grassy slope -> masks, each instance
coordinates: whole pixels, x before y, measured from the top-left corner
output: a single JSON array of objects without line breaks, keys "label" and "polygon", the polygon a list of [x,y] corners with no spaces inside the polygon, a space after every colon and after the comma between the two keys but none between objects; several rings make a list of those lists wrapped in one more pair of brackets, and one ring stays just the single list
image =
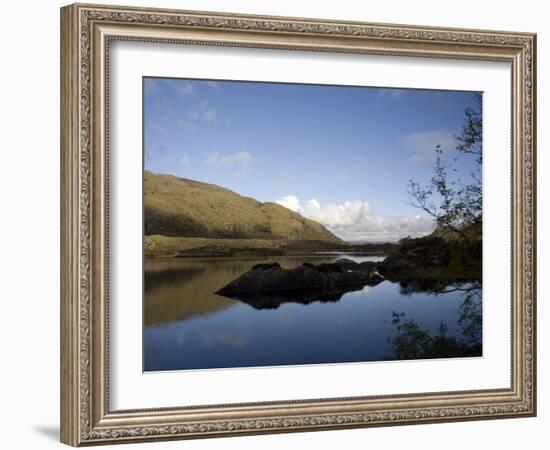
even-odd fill
[{"label": "grassy slope", "polygon": [[[345,244],[334,244],[329,242],[308,240],[302,241],[292,241],[273,239],[238,239],[216,238],[182,237],[177,237],[158,235],[150,235],[144,237],[144,252],[146,257],[167,256],[229,256],[278,255],[308,253],[312,251],[332,251],[350,249],[350,251],[361,250],[352,248]],[[385,247],[379,248],[366,248],[367,251],[384,251]]]},{"label": "grassy slope", "polygon": [[[213,185],[166,175],[156,174],[146,171],[144,177],[144,196],[146,247],[146,254],[157,254],[164,244],[171,246],[170,251],[162,250],[164,254],[173,254],[177,246],[184,246],[179,250],[194,247],[213,245],[212,240],[219,240],[225,246],[244,245],[268,247],[281,245],[264,241],[296,242],[313,241],[326,243],[330,245],[344,243],[318,223],[307,219],[275,203],[261,203],[251,198],[243,197],[227,189]],[[248,243],[234,241],[248,239]],[[197,237],[208,241],[196,241]],[[170,237],[178,239],[168,239],[163,237]]]},{"label": "grassy slope", "polygon": [[228,239],[221,238],[217,239],[210,238],[188,237],[175,237],[159,235],[152,235],[144,237],[144,251],[146,257],[183,255],[194,256],[231,256],[248,253],[247,251],[254,254],[275,254],[282,253],[282,245],[281,241],[272,239]]}]

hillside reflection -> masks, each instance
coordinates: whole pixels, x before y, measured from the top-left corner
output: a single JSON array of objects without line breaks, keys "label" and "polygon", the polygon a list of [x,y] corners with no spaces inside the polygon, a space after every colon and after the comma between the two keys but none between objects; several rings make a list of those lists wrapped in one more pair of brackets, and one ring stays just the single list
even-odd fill
[{"label": "hillside reflection", "polygon": [[[193,258],[179,259],[149,259],[145,261],[144,282],[144,326],[159,325],[174,321],[189,319],[221,311],[231,307],[236,304],[237,300],[213,294],[219,289],[243,273],[251,269],[259,260],[255,258]],[[289,257],[276,257],[282,267],[293,267],[303,261],[313,261],[317,263],[334,261],[334,257]],[[259,261],[270,261],[270,258],[263,258]]]}]

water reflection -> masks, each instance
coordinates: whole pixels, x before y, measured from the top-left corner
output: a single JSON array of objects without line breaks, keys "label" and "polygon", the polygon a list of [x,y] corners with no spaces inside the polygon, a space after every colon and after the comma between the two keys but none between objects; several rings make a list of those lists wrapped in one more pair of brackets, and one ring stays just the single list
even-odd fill
[{"label": "water reflection", "polygon": [[[144,370],[148,371],[349,362],[426,357],[478,356],[481,350],[481,289],[465,291],[466,286],[447,286],[450,292],[422,291],[418,288],[385,281],[374,287],[358,287],[346,292],[302,292],[276,298],[272,296],[241,297],[237,300],[213,294],[219,289],[258,263],[278,262],[282,267],[291,268],[304,262],[321,263],[334,261],[339,255],[311,255],[306,257],[238,258],[198,258],[147,260],[145,265],[144,328]],[[352,255],[360,260],[380,260],[380,257]],[[393,318],[392,311],[399,315]]]},{"label": "water reflection", "polygon": [[211,284],[223,283],[224,277],[236,272],[239,268],[219,268],[214,261],[208,263],[188,260],[183,264],[174,264],[170,261],[147,261],[144,277],[144,326],[157,325],[173,321],[183,320],[216,312],[231,307],[236,301],[228,298],[221,298],[212,294]]},{"label": "water reflection", "polygon": [[297,289],[285,291],[263,292],[245,293],[236,295],[234,298],[248,304],[256,309],[275,309],[284,303],[299,303],[305,305],[315,302],[325,303],[328,302],[337,302],[341,300],[344,294],[355,292],[362,292],[364,288],[363,284],[355,286],[336,287],[332,289],[321,288],[305,289]]},{"label": "water reflection", "polygon": [[[403,360],[477,356],[482,356],[482,319],[481,296],[481,285],[477,283],[470,283],[454,286],[448,286],[441,290],[432,290],[436,294],[443,295],[458,292],[462,292],[463,300],[458,310],[457,325],[461,331],[457,336],[448,336],[449,327],[443,320],[434,332],[424,328],[413,318],[409,318],[405,312],[391,311],[392,318],[391,323],[393,327],[393,336],[387,340],[392,344],[392,353],[387,359]],[[405,289],[407,295],[411,295],[411,290]]]},{"label": "water reflection", "polygon": [[[159,325],[173,321],[181,320],[213,313],[230,307],[236,304],[237,300],[214,294],[217,290],[250,269],[259,262],[278,262],[283,268],[291,268],[302,262],[322,263],[335,261],[333,256],[311,256],[292,256],[269,258],[204,258],[150,259],[145,261],[144,284],[144,326]],[[368,259],[380,260],[381,256]]]}]

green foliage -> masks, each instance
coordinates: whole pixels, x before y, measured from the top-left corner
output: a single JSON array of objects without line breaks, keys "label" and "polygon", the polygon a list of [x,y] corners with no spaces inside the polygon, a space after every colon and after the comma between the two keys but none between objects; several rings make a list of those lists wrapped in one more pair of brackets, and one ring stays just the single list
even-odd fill
[{"label": "green foliage", "polygon": [[448,248],[449,244],[439,237],[431,235],[413,239],[409,238],[400,240],[400,244],[399,253],[404,254],[409,254],[417,250],[430,249],[436,247],[444,248]]},{"label": "green foliage", "polygon": [[402,282],[402,293],[411,293],[421,290],[431,290],[436,291],[441,290],[448,284],[467,281],[481,282],[482,274],[482,259],[467,241],[460,239],[445,239],[434,234],[416,239],[407,238],[400,241],[401,245],[382,265],[382,274],[392,279]]},{"label": "green foliage", "polygon": [[[409,180],[409,193],[412,198],[412,205],[422,210],[434,219],[440,233],[453,233],[455,238],[464,241],[476,255],[481,256],[482,190],[482,179],[481,175],[482,163],[482,104],[481,95],[476,95],[476,105],[465,110],[465,121],[460,133],[456,136],[457,142],[456,150],[465,155],[475,158],[475,169],[468,175],[466,180],[460,178],[456,179],[451,174],[458,171],[453,165],[443,158],[443,151],[440,145],[436,145],[434,149],[435,154],[434,173],[428,185],[421,185],[418,181]],[[479,238],[473,237],[467,230],[473,227],[479,232]]]}]

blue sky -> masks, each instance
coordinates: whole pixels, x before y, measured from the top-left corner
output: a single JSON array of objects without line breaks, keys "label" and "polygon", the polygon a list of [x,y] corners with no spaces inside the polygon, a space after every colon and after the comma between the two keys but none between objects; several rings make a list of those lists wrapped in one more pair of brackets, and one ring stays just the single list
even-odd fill
[{"label": "blue sky", "polygon": [[258,200],[275,202],[319,222],[344,239],[358,241],[393,241],[407,235],[420,236],[433,230],[433,222],[411,205],[407,190],[408,180],[428,182],[432,174],[435,144],[441,144],[446,159],[453,160],[458,176],[466,180],[475,167],[474,159],[456,152],[454,136],[464,123],[464,109],[474,105],[474,94],[469,92],[440,91],[203,80],[144,78],[144,164],[146,169],[219,185]]}]

